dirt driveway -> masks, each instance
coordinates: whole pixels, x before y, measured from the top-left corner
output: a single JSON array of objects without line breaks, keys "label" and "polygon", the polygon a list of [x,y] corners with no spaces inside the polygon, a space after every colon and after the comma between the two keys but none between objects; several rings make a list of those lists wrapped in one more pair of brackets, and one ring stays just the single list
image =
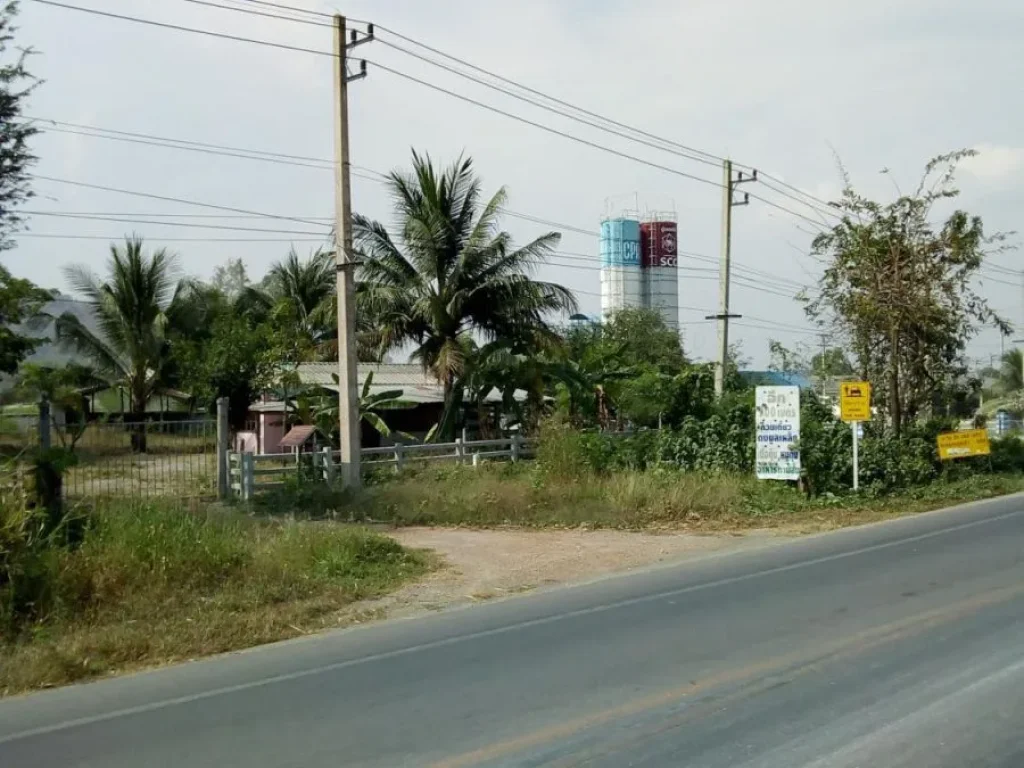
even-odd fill
[{"label": "dirt driveway", "polygon": [[366,618],[408,616],[462,604],[507,596],[540,587],[582,581],[607,574],[663,562],[676,562],[717,553],[759,546],[790,538],[773,531],[753,531],[738,535],[698,535],[684,532],[640,533],[607,530],[589,531],[574,530],[568,531],[480,530],[445,528],[405,528],[384,531],[407,547],[431,550],[443,560],[442,566],[422,581],[405,587],[383,599],[357,606]]}]

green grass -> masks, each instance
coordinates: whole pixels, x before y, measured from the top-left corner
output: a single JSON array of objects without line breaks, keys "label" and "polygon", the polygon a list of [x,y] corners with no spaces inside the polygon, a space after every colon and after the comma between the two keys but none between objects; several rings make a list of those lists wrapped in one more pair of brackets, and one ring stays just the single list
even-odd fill
[{"label": "green grass", "polygon": [[[339,624],[339,610],[356,600],[378,596],[427,571],[432,563],[424,554],[405,550],[396,541],[363,528],[334,523],[257,520],[232,510],[183,509],[170,503],[121,503],[98,508],[87,520],[84,536],[76,547],[49,547],[22,572],[38,574],[37,598],[0,626],[0,681],[0,693],[11,693],[71,682],[121,670],[172,662],[278,640]],[[0,600],[13,600],[0,571]]]},{"label": "green grass", "polygon": [[748,476],[696,474],[671,471],[623,472],[600,475],[585,473],[567,476],[547,473],[536,465],[492,465],[480,468],[448,467],[417,471],[372,485],[353,497],[319,491],[290,506],[278,497],[275,508],[294,514],[385,522],[397,525],[560,527],[586,527],[627,529],[682,528],[712,531],[772,527],[794,527],[806,530],[819,530],[867,522],[1024,490],[1024,475],[978,475],[950,481],[943,480],[890,495],[855,494],[809,498],[785,484],[760,481]]}]

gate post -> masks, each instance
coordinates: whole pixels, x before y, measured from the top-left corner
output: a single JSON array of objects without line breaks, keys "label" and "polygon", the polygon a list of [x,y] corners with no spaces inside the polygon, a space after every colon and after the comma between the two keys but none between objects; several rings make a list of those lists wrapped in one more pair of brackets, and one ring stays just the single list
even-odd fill
[{"label": "gate post", "polygon": [[217,486],[218,498],[225,499],[229,496],[229,474],[228,457],[229,447],[228,398],[222,397],[217,399],[216,404],[217,411],[216,436],[217,476]]}]

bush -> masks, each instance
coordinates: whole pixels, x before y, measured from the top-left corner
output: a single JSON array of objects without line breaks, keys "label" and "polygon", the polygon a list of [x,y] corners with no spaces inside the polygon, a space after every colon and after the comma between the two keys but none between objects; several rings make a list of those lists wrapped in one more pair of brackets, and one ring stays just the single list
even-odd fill
[{"label": "bush", "polygon": [[1014,436],[992,439],[990,462],[991,469],[996,472],[1024,472],[1024,440]]},{"label": "bush", "polygon": [[107,619],[158,620],[173,615],[176,610],[227,610],[244,613],[286,601],[304,600],[331,590],[342,602],[373,594],[392,583],[424,569],[423,557],[405,551],[393,540],[364,530],[331,524],[286,522],[253,518],[229,510],[185,509],[169,501],[149,502],[123,500],[107,502],[90,512],[81,543],[73,548],[55,536],[40,537],[39,512],[19,512],[16,504],[0,506],[0,591],[4,636],[11,639],[27,627]]}]

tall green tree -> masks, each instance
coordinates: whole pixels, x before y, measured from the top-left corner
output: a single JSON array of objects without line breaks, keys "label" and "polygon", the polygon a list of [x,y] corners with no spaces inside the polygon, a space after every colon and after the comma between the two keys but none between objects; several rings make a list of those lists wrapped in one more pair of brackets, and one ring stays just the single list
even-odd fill
[{"label": "tall green tree", "polygon": [[14,18],[18,10],[18,2],[0,2],[0,251],[13,247],[11,236],[23,222],[23,218],[16,208],[32,195],[29,170],[36,160],[29,147],[29,140],[39,131],[22,118],[26,102],[37,83],[24,66],[30,51],[23,48],[10,57],[15,30]]},{"label": "tall green tree", "polygon": [[335,294],[336,278],[333,253],[317,248],[304,260],[293,248],[285,259],[272,265],[260,286],[244,288],[240,291],[237,303],[238,310],[257,322],[270,321],[276,329],[293,335],[295,349],[300,359],[291,362],[302,362],[330,356],[336,345],[336,303]]},{"label": "tall green tree", "polygon": [[499,218],[508,196],[503,187],[487,200],[482,197],[481,184],[470,159],[461,157],[443,171],[436,168],[429,157],[413,153],[411,175],[395,171],[387,178],[399,221],[394,236],[381,224],[359,215],[354,217],[354,243],[358,262],[357,295],[359,313],[375,327],[374,342],[380,356],[411,343],[412,356],[443,383],[449,402],[454,383],[467,369],[470,341],[525,340],[544,335],[555,336],[548,324],[553,313],[576,310],[576,302],[570,291],[560,285],[535,280],[530,275],[553,251],[561,237],[553,231],[517,248],[508,233],[499,229]]},{"label": "tall green tree", "polygon": [[[24,66],[30,51],[21,48],[11,57],[15,28],[13,24],[19,4],[0,0],[0,253],[14,246],[12,235],[22,226],[23,218],[18,209],[19,205],[32,196],[29,171],[36,159],[29,148],[29,140],[39,131],[22,118],[26,102],[37,83]],[[49,295],[26,280],[16,278],[4,267],[0,265],[0,373],[13,373],[21,361],[32,352],[39,340],[19,332],[18,328],[36,314]]]},{"label": "tall green tree", "polygon": [[[123,246],[111,245],[106,278],[99,278],[86,268],[78,266],[69,267],[65,271],[68,282],[89,304],[97,326],[95,331],[70,312],[56,318],[55,328],[58,340],[90,360],[96,373],[113,385],[123,387],[129,395],[130,409],[134,418],[141,420],[151,397],[164,385],[172,358],[169,340],[172,330],[186,325],[196,313],[190,302],[190,285],[178,278],[175,258],[163,249],[146,254],[140,237],[127,238]],[[141,429],[135,438],[135,449],[145,451],[145,434]]]},{"label": "tall green tree", "polygon": [[831,322],[837,333],[846,333],[860,373],[876,383],[885,397],[876,403],[887,416],[896,434],[925,410],[945,385],[966,374],[965,347],[982,324],[993,324],[1008,334],[1008,325],[971,286],[987,254],[1006,248],[1005,234],[986,235],[981,218],[959,209],[935,222],[935,204],[955,198],[959,192],[953,184],[957,163],[975,152],[964,150],[939,156],[929,162],[915,191],[883,205],[856,192],[847,178],[841,199],[834,205],[843,217],[839,223],[813,240],[812,253],[826,262],[819,293],[806,307],[809,317],[824,324]]}]

